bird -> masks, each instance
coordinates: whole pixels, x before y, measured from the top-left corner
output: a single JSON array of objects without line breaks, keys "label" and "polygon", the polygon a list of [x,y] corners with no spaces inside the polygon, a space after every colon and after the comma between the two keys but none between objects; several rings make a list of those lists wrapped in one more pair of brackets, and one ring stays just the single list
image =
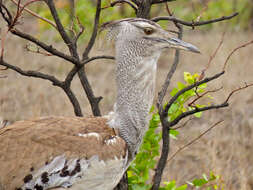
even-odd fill
[{"label": "bird", "polygon": [[156,78],[157,62],[161,52],[167,49],[179,49],[200,53],[197,47],[189,43],[183,41],[175,37],[169,32],[165,30],[158,24],[150,20],[138,18],[126,18],[105,23],[101,26],[102,30],[106,30],[108,39],[113,40],[115,45],[116,77],[117,95],[113,110],[110,114],[98,117],[76,117],[50,116],[15,122],[15,123],[0,129],[0,190],[62,190],[66,188],[73,190],[112,190],[118,183],[137,154],[144,135],[148,128],[149,116],[149,112],[152,105],[155,93],[155,82]]}]

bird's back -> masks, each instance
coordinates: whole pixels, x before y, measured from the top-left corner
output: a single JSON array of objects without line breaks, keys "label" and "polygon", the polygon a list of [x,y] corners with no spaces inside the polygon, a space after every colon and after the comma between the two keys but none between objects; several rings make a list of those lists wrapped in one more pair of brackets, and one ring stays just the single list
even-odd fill
[{"label": "bird's back", "polygon": [[69,189],[73,189],[107,189],[111,189],[111,187],[106,188],[104,185],[106,178],[113,183],[112,176],[114,179],[121,177],[123,170],[126,159],[126,145],[123,139],[115,135],[113,130],[107,126],[107,118],[99,117],[86,118],[72,117],[47,117],[42,119],[23,121],[17,122],[0,130],[0,190],[29,189],[43,190],[51,188],[62,187],[73,187]]}]

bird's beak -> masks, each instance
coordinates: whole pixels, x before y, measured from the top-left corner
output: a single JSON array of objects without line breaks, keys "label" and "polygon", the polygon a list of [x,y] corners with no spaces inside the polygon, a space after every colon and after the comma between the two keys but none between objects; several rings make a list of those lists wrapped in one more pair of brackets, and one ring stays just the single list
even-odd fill
[{"label": "bird's beak", "polygon": [[166,40],[168,44],[169,43],[170,48],[180,49],[193,52],[196,53],[200,53],[199,49],[195,46],[189,43],[183,41],[177,38],[171,37],[173,38],[168,38],[170,39]]}]

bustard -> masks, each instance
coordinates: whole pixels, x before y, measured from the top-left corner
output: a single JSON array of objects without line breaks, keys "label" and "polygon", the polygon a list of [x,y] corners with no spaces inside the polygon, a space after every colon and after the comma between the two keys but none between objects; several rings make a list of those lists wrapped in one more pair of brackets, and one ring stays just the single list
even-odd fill
[{"label": "bustard", "polygon": [[[188,50],[194,52],[199,52],[196,47],[171,36],[168,32],[164,30],[157,24],[149,20],[132,18],[109,22],[103,26],[109,30],[108,35],[115,40],[116,56],[117,67],[116,72],[117,96],[113,114],[109,117],[93,117],[89,118],[71,117],[47,117],[38,119],[22,121],[17,122],[0,130],[0,190],[32,190],[61,189],[68,188],[74,190],[112,190],[117,184],[131,162],[134,158],[142,141],[143,136],[148,126],[148,114],[154,97],[156,70],[156,64],[161,52],[165,49],[172,48]],[[119,134],[113,133],[116,128]]]}]

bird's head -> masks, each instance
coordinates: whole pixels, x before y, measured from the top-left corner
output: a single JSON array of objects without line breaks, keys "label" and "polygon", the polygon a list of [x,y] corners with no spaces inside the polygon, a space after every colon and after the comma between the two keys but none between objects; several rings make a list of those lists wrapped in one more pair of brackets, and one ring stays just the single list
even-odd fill
[{"label": "bird's head", "polygon": [[127,41],[136,41],[146,46],[147,50],[157,51],[160,52],[164,49],[172,48],[175,49],[179,49],[189,51],[196,53],[200,53],[197,47],[189,43],[183,41],[175,37],[169,32],[163,29],[161,26],[154,22],[149,20],[138,18],[129,18],[120,20],[113,21],[103,24],[102,29],[106,28],[109,30],[108,35],[109,39],[113,39],[116,41],[125,43]]}]

